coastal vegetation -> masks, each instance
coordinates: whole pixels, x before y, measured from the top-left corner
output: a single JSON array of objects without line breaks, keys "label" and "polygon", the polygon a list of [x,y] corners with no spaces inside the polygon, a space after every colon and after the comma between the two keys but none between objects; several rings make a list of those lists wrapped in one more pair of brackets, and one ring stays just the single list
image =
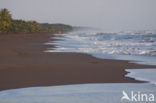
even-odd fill
[{"label": "coastal vegetation", "polygon": [[4,8],[5,9],[1,9],[0,12],[0,33],[26,33],[41,32],[47,32],[58,33],[62,33],[70,31],[74,28],[73,27],[69,25],[61,24],[53,24],[43,23],[39,23],[35,21],[29,21],[19,20],[13,19],[11,14],[8,9]]}]

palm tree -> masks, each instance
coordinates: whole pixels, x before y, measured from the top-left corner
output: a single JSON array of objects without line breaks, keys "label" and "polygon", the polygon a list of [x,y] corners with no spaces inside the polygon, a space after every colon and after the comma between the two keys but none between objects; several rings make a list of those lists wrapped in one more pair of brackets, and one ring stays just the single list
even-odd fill
[{"label": "palm tree", "polygon": [[12,20],[10,12],[8,11],[9,10],[5,8],[1,10],[0,13],[0,32],[9,32],[7,31],[8,29],[11,24],[11,20]]}]

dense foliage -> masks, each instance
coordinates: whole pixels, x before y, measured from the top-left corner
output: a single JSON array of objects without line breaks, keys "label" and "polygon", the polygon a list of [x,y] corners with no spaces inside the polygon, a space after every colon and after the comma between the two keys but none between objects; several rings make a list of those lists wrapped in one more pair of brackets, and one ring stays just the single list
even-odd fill
[{"label": "dense foliage", "polygon": [[67,32],[72,30],[72,27],[68,25],[62,24],[47,24],[49,23],[40,24],[35,21],[30,21],[16,20],[12,19],[10,12],[5,8],[3,9],[1,9],[0,12],[0,33],[13,33],[11,32],[20,33],[24,33],[22,32],[26,33],[39,32],[47,32],[60,33]]}]

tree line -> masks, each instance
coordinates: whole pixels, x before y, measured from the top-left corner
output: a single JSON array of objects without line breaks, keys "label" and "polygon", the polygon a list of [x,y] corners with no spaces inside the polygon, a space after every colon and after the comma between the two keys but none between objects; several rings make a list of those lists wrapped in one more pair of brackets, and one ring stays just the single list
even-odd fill
[{"label": "tree line", "polygon": [[0,33],[26,33],[41,32],[47,32],[58,33],[62,33],[70,31],[73,29],[72,26],[63,24],[52,24],[44,23],[42,24],[35,21],[31,21],[17,20],[13,19],[9,11],[7,10],[9,9],[3,8],[5,9],[1,9],[0,12]]}]

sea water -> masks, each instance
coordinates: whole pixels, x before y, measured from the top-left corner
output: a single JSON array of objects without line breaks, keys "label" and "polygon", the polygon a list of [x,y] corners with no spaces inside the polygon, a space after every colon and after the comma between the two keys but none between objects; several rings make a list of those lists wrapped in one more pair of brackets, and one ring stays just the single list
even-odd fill
[{"label": "sea water", "polygon": [[126,77],[130,77],[139,80],[147,81],[147,83],[111,83],[91,84],[87,84],[67,85],[58,86],[38,87],[33,87],[17,89],[8,90],[0,91],[0,103],[156,103],[156,79],[155,77],[156,69],[128,69],[125,71],[129,72],[126,76]]},{"label": "sea water", "polygon": [[[128,74],[124,75],[127,77],[133,78],[137,80],[146,81],[146,83],[114,83],[92,84],[88,84],[66,85],[59,86],[39,87],[33,87],[17,89],[0,91],[0,103],[156,103],[156,69],[145,68],[141,69],[133,68],[135,69],[127,69]],[[131,60],[131,62],[140,63],[145,64],[156,65],[156,35],[155,31],[142,31],[136,32],[120,32],[116,33],[82,32],[74,32],[67,34],[56,34],[57,41],[50,41],[45,44],[52,45],[56,45],[56,48],[52,49],[53,48],[48,48],[45,52],[72,52],[85,53],[89,54],[98,58],[107,59],[114,59]]]},{"label": "sea water", "polygon": [[137,80],[149,82],[149,83],[154,84],[156,85],[156,69],[145,68],[143,69],[126,69],[127,72],[130,72],[125,76],[128,77],[133,78]]},{"label": "sea water", "polygon": [[45,44],[52,45],[56,45],[56,48],[49,48],[45,51],[48,52],[69,52],[86,53],[98,58],[107,59],[115,59],[130,60],[130,61],[139,63],[144,64],[156,65],[156,31],[152,30],[147,30],[143,31],[134,31],[114,32],[101,32],[94,31],[96,32],[90,31],[92,32],[87,31],[71,32],[67,34],[56,34],[57,41],[50,41],[47,43]]},{"label": "sea water", "polygon": [[[0,103],[156,103],[156,86],[152,85],[153,84],[143,83],[108,83],[104,84],[90,84],[70,85],[61,86],[41,87],[36,87],[17,89],[1,91],[0,94]],[[124,94],[125,92],[129,99],[124,99],[122,98],[126,95]],[[145,95],[148,97],[141,98],[141,95]],[[150,99],[151,96],[153,96],[151,100]]]}]

